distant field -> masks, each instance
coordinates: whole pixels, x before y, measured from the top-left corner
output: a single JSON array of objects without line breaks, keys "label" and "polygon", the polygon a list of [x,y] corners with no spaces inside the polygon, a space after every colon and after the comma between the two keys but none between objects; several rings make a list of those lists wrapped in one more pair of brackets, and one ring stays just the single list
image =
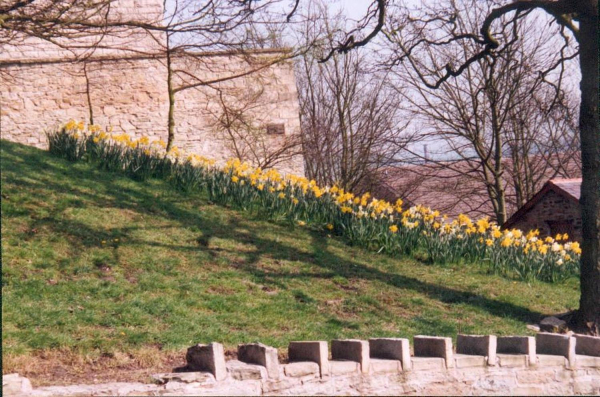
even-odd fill
[{"label": "distant field", "polygon": [[116,174],[102,172],[83,162],[71,163],[51,157],[46,152],[1,140],[2,220],[3,373],[18,372],[33,379],[34,385],[98,379],[145,379],[150,373],[180,365],[185,348],[195,343],[219,341],[231,350],[240,342],[258,341],[284,349],[289,341],[384,336],[410,337],[419,334],[455,336],[458,332],[477,334],[527,334],[525,324],[537,322],[543,314],[563,312],[576,308],[579,284],[574,278],[562,284],[526,283],[491,275],[476,266],[428,266],[411,259],[394,259],[353,248],[320,231],[262,221],[250,215],[207,203],[206,198],[177,193],[166,183],[155,181],[140,183]]}]

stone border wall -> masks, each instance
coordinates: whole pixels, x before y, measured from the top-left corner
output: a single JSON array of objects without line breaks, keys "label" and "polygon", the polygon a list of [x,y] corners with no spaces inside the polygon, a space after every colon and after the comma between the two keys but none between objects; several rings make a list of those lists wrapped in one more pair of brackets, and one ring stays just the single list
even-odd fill
[{"label": "stone border wall", "polygon": [[458,335],[455,350],[450,337],[414,336],[412,357],[408,338],[377,338],[366,340],[335,340],[331,342],[331,354],[325,341],[290,342],[288,352],[289,362],[283,364],[279,362],[277,349],[259,343],[239,344],[237,360],[225,360],[223,345],[218,343],[200,344],[189,348],[186,356],[188,372],[169,373],[153,375],[155,384],[131,383],[117,383],[98,385],[55,386],[32,389],[28,380],[15,374],[3,376],[3,392],[7,395],[47,396],[62,395],[359,395],[589,395],[600,394],[600,337],[539,333],[535,337],[527,336],[498,337],[491,335]]},{"label": "stone border wall", "polygon": [[[69,120],[89,121],[92,114],[94,123],[117,134],[126,133],[135,138],[145,136],[153,140],[167,140],[167,126],[169,107],[167,84],[167,72],[164,56],[97,56],[78,62],[68,59],[44,57],[0,60],[0,138],[41,148],[47,148],[46,132],[58,128]],[[221,163],[237,155],[254,164],[271,158],[269,165],[284,173],[304,175],[304,160],[299,150],[300,134],[299,103],[292,61],[270,64],[283,55],[284,50],[261,50],[245,54],[233,52],[210,52],[190,55],[181,54],[173,58],[173,68],[185,70],[205,81],[226,80],[215,84],[181,90],[175,96],[174,116],[175,122],[175,145],[186,152],[202,155],[216,160]],[[223,128],[224,104],[234,113],[239,112],[244,121],[253,127],[249,132],[240,127],[232,132]],[[176,75],[173,80],[174,88],[179,89],[189,84]],[[268,134],[270,124],[279,127],[278,134]],[[250,73],[246,76],[227,79],[245,73]]]}]

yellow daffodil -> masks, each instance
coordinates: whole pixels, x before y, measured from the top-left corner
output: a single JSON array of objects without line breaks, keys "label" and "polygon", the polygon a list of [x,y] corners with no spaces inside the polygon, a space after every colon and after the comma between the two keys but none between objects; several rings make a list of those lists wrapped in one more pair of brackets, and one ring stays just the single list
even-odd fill
[{"label": "yellow daffodil", "polygon": [[576,254],[580,255],[582,251],[581,250],[580,246],[578,242],[573,242],[570,247],[572,251]]},{"label": "yellow daffodil", "polygon": [[[295,206],[288,215],[307,219],[295,221],[302,227],[311,222],[323,222],[325,230],[334,230],[339,214],[330,211],[329,206],[333,203],[345,217],[343,223],[357,221],[356,228],[364,227],[366,240],[372,239],[382,225],[387,224],[390,233],[395,234],[399,232],[399,226],[403,227],[403,233],[395,239],[387,239],[386,244],[398,244],[397,239],[420,235],[440,240],[434,244],[441,244],[443,250],[455,250],[459,252],[472,243],[490,248],[483,251],[498,258],[507,258],[506,263],[510,263],[516,255],[522,255],[525,260],[540,263],[552,260],[553,265],[560,266],[565,262],[569,267],[582,251],[578,242],[569,242],[567,233],[539,239],[540,230],[531,230],[525,234],[519,229],[503,230],[487,217],[473,220],[466,214],[459,214],[456,219],[449,221],[447,216],[426,206],[416,205],[404,210],[402,198],[392,202],[374,198],[368,192],[358,196],[335,185],[331,187],[320,187],[315,180],[309,180],[303,176],[283,175],[273,169],[263,170],[239,159],[228,160],[223,167],[209,169],[216,161],[194,154],[186,154],[173,147],[167,154],[167,159],[174,162],[183,157],[193,166],[205,167],[204,175],[214,176],[224,172],[233,184],[238,184],[240,188],[232,189],[227,185],[222,187],[222,193],[237,195],[244,200],[272,203],[276,211],[290,210],[289,201]],[[98,143],[102,140],[107,140],[107,145],[119,145],[130,153],[144,154],[148,156],[162,156],[156,146],[166,148],[166,143],[161,140],[152,142],[145,136],[133,141],[127,133],[109,135],[95,125],[90,125],[86,128],[92,135],[83,134],[85,123],[71,120],[62,127],[70,137]],[[272,202],[275,198],[287,200]],[[522,247],[518,251],[510,247]],[[297,206],[302,200],[303,206]],[[120,241],[115,237],[114,243]]]},{"label": "yellow daffodil", "polygon": [[351,207],[345,206],[344,206],[340,207],[340,208],[343,214],[344,213],[351,213],[353,211]]}]

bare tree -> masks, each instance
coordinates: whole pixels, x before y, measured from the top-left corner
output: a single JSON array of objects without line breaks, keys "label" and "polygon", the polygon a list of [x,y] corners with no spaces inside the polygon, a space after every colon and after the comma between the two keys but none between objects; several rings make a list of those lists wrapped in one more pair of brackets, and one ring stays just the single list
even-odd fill
[{"label": "bare tree", "polygon": [[[454,31],[471,31],[476,29],[490,11],[490,6],[484,3],[469,1],[449,1],[445,12],[454,15],[452,24],[443,24],[434,31],[429,30],[427,23],[417,19],[406,24],[404,29],[386,34],[392,50],[400,54],[421,41],[423,50],[412,56],[408,62],[395,69],[400,80],[409,84],[412,89],[405,91],[405,98],[411,105],[411,111],[422,127],[414,140],[434,141],[440,148],[437,155],[444,160],[425,159],[423,154],[413,151],[414,155],[429,161],[421,167],[435,178],[460,178],[464,185],[472,187],[473,193],[487,195],[498,223],[503,224],[514,207],[509,196],[515,192],[517,200],[521,204],[533,195],[546,178],[560,174],[556,168],[563,166],[574,155],[573,145],[575,133],[570,124],[556,121],[571,118],[568,104],[564,104],[566,94],[557,86],[558,96],[547,94],[555,89],[542,84],[542,77],[535,71],[547,69],[558,60],[559,56],[546,53],[540,54],[533,50],[547,47],[547,26],[534,19],[515,26],[504,20],[503,29],[497,32],[507,43],[502,52],[492,53],[475,61],[464,73],[448,80],[436,90],[423,85],[420,76],[439,70],[458,53],[469,53],[475,50],[476,43],[462,40],[436,49],[435,36],[451,37]],[[436,16],[440,9],[429,9],[428,14]],[[568,172],[561,172],[562,176],[570,176]],[[507,178],[507,172],[512,173],[512,178]],[[397,19],[391,18],[390,25]]]},{"label": "bare tree", "polygon": [[74,0],[50,0],[46,1],[26,0],[6,0],[0,6],[0,44],[20,44],[31,38],[35,38],[50,42],[62,48],[73,46],[72,41],[84,38],[95,37],[97,42],[108,29],[108,17],[112,4],[116,0],[97,0],[86,2]]},{"label": "bare tree", "polygon": [[145,10],[144,14],[132,15],[123,8],[119,0],[5,0],[0,6],[0,48],[10,56],[22,49],[45,52],[46,56],[62,60],[84,60],[92,56],[115,54],[125,57],[139,53],[139,48],[144,48],[143,53],[148,54],[147,44],[153,41],[147,33],[148,30],[157,32],[166,30],[162,24],[164,13],[160,7]]},{"label": "bare tree", "polygon": [[[380,169],[393,162],[403,145],[401,134],[404,128],[398,117],[400,96],[388,86],[385,73],[376,72],[368,66],[367,55],[358,51],[346,54],[333,54],[328,63],[318,63],[323,55],[323,47],[316,45],[297,62],[297,78],[300,98],[303,145],[307,176],[323,184],[335,184],[347,190],[360,192],[371,188],[377,182],[374,178]],[[329,48],[339,35],[343,26],[343,18],[341,14],[330,17],[325,4],[318,7],[319,14],[324,17],[320,25],[306,24],[304,32],[306,36],[322,31],[326,33],[325,48]]]},{"label": "bare tree", "polygon": [[268,116],[262,109],[270,104],[275,105],[265,94],[263,84],[258,76],[253,76],[246,79],[243,90],[227,88],[217,90],[218,106],[211,112],[213,119],[213,128],[216,133],[216,139],[220,140],[229,151],[238,159],[252,164],[262,169],[271,168],[290,160],[300,155],[301,143],[299,134],[285,134],[284,125],[269,123]]},{"label": "bare tree", "polygon": [[[578,51],[569,55],[561,51],[561,58],[550,68],[539,72],[545,75],[557,70],[559,75],[558,84],[564,74],[564,61],[579,58],[581,102],[579,108],[579,129],[582,165],[582,183],[580,201],[582,224],[581,288],[580,305],[573,322],[593,333],[600,334],[600,242],[600,131],[598,109],[598,3],[594,0],[514,0],[500,3],[487,14],[478,31],[461,31],[457,26],[449,37],[437,37],[433,40],[435,50],[449,44],[464,40],[477,44],[475,51],[470,53],[457,53],[432,74],[422,74],[420,78],[423,85],[432,88],[438,88],[450,79],[467,71],[471,65],[490,54],[502,52],[508,43],[496,34],[498,25],[502,24],[504,17],[509,17],[512,24],[516,26],[536,11],[544,13],[560,28],[558,34],[565,44],[560,48],[569,47],[574,41],[578,46]],[[374,0],[365,21],[377,21],[360,40],[354,38],[358,33],[352,32],[346,39],[331,49],[330,53],[346,53],[367,43],[384,28],[389,2],[385,0]],[[431,27],[436,24],[454,25],[456,17],[453,13],[441,12],[423,19]],[[421,50],[423,44],[431,44],[426,41],[416,41],[410,47],[405,45],[395,64],[405,61],[409,63],[414,53]],[[403,29],[404,25],[391,26],[391,31]]]},{"label": "bare tree", "polygon": [[[271,66],[288,59],[293,55],[291,51],[256,51],[265,40],[264,36],[268,35],[267,31],[255,28],[255,24],[269,19],[270,6],[276,2],[270,1],[261,3],[255,2],[221,0],[213,1],[176,0],[172,1],[164,0],[164,5],[167,13],[164,24],[165,30],[154,35],[167,71],[167,87],[169,102],[169,107],[167,124],[168,132],[167,151],[172,147],[175,137],[175,106],[177,94],[183,91],[203,87],[211,87],[225,81],[244,77],[264,70]],[[229,52],[234,59],[232,67],[224,69],[213,63],[206,52]]]},{"label": "bare tree", "polygon": [[573,98],[568,98],[566,93],[560,104],[547,109],[555,98],[555,90],[546,88],[532,93],[529,101],[511,111],[508,119],[510,123],[505,138],[507,150],[506,156],[507,162],[505,169],[507,183],[510,189],[510,195],[507,199],[509,206],[509,214],[521,207],[538,192],[544,183],[548,180],[556,177],[573,178],[581,176],[581,160],[579,150],[579,138],[576,125],[576,115],[577,107]]}]

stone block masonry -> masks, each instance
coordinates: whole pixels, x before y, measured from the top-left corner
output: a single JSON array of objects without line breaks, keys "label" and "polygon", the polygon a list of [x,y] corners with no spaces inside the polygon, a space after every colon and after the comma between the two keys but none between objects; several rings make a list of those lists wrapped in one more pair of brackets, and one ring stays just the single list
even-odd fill
[{"label": "stone block masonry", "polygon": [[476,335],[458,335],[457,342],[456,353],[464,355],[470,355],[483,356],[489,365],[496,365],[497,338],[493,335],[480,336]]},{"label": "stone block masonry", "polygon": [[328,349],[327,342],[323,341],[304,341],[302,342],[291,342],[289,346],[288,353],[290,362],[313,362],[318,364],[321,377],[329,375],[329,370]]},{"label": "stone block masonry", "polygon": [[360,364],[361,373],[369,373],[370,363],[369,343],[367,341],[357,340],[335,340],[331,342],[332,356],[332,360],[337,361],[352,361]]},{"label": "stone block masonry", "polygon": [[369,340],[370,354],[371,358],[378,359],[397,360],[401,362],[401,367],[403,371],[410,371],[412,368],[412,364],[410,354],[409,340],[402,338],[373,338]]},{"label": "stone block masonry", "polygon": [[219,381],[224,380],[227,376],[224,354],[224,349],[221,344],[213,342],[207,345],[198,344],[189,348],[186,355],[187,369],[191,371],[204,371],[209,372]]},{"label": "stone block masonry", "polygon": [[238,346],[238,359],[243,362],[260,365],[266,368],[267,373],[270,378],[278,379],[279,375],[279,362],[277,349],[258,343],[252,344],[243,344]]},{"label": "stone block masonry", "polygon": [[536,351],[538,355],[538,360],[540,360],[540,356],[561,356],[566,359],[570,367],[574,367],[576,364],[576,338],[569,335],[565,335],[548,333],[538,333],[536,336]]},{"label": "stone block masonry", "polygon": [[522,361],[529,364],[533,365],[537,364],[536,346],[534,337],[524,336],[508,336],[506,337],[501,337],[497,338],[497,357],[500,364],[518,361]]},{"label": "stone block masonry", "polygon": [[[36,37],[17,34],[9,41],[0,44],[0,136],[5,139],[42,148],[47,146],[45,131],[55,129],[71,119],[90,121],[105,128],[112,127],[115,133],[126,133],[136,138],[143,136],[167,141],[169,100],[164,34],[150,33],[144,29],[132,27],[127,29],[91,31],[81,37],[55,38],[53,43]],[[263,167],[276,167],[284,173],[304,174],[304,161],[298,150],[300,128],[298,99],[292,62],[272,63],[284,54],[279,50],[256,50],[243,53],[227,52],[180,52],[172,56],[173,88],[178,92],[174,95],[175,145],[187,152],[202,155],[222,162],[235,156]],[[133,21],[160,25],[166,16],[163,0],[111,0],[111,6],[106,16],[110,22]],[[246,127],[232,127],[226,112]]]},{"label": "stone block masonry", "polygon": [[[408,339],[374,338],[367,340],[335,340],[331,342],[331,357],[325,341],[291,342],[288,348],[290,363],[279,363],[276,349],[259,343],[241,344],[238,348],[238,360],[226,361],[221,344],[195,345],[187,353],[188,369],[204,372],[185,372],[154,375],[155,384],[131,383],[116,383],[97,385],[57,386],[33,388],[27,379],[15,374],[3,375],[3,391],[9,396],[105,395],[345,395],[600,395],[600,337],[541,334],[533,337],[504,337],[468,335],[457,335],[457,353],[453,352],[451,338],[414,336],[414,356],[410,357]],[[577,349],[580,340],[582,347]]]},{"label": "stone block masonry", "polygon": [[448,337],[437,337],[421,336],[419,335],[414,337],[414,352],[416,357],[435,357],[443,359],[447,368],[453,368],[455,363],[454,362],[452,347],[452,339]]},{"label": "stone block masonry", "polygon": [[[133,56],[124,57],[107,56],[88,59],[85,63],[36,59],[14,61],[0,58],[0,136],[5,139],[41,148],[47,148],[45,132],[57,128],[71,119],[89,121],[92,113],[94,123],[104,128],[112,128],[114,133],[126,133],[136,138],[147,136],[152,140],[167,140],[167,126],[169,103],[166,79],[167,71],[162,58]],[[300,131],[299,108],[293,68],[291,62],[283,62],[248,76],[205,87],[184,90],[177,93],[175,99],[175,145],[189,153],[199,154],[219,161],[224,161],[235,156],[267,158],[299,138]],[[207,80],[224,75],[233,75],[251,67],[246,60],[234,54],[216,53],[195,62],[175,57],[175,67],[183,68]],[[226,107],[242,107],[243,117],[258,130],[248,131],[227,131],[220,125],[225,105],[220,103],[219,90],[226,93]],[[284,173],[304,174],[303,156],[284,151],[281,160],[272,164]],[[256,58],[264,61],[281,53],[256,53]],[[268,135],[267,129],[269,125],[276,125],[284,134]],[[176,88],[184,83],[175,81]]]},{"label": "stone block masonry", "polygon": [[562,223],[568,226],[570,238],[577,241],[581,241],[582,237],[582,223],[581,212],[579,206],[576,202],[556,193],[555,191],[549,191],[536,205],[510,226],[524,231],[535,230],[540,230],[542,236],[554,236],[557,232],[552,230],[551,226],[551,222]]}]

